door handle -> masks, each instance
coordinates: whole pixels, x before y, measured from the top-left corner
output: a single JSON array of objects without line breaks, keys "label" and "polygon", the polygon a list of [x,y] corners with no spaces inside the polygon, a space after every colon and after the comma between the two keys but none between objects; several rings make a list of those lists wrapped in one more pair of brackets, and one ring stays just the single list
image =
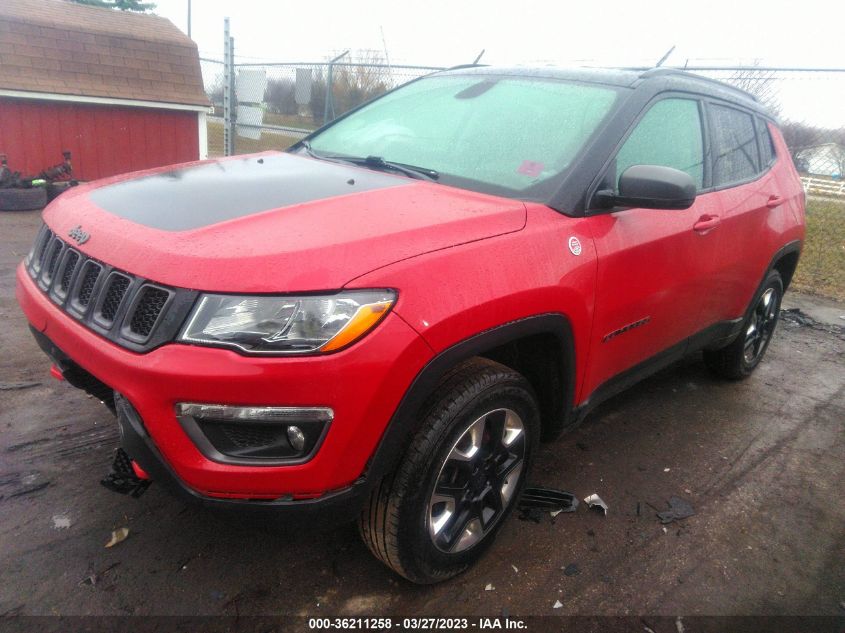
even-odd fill
[{"label": "door handle", "polygon": [[766,205],[769,209],[773,209],[783,204],[784,200],[782,197],[775,195],[771,195],[767,201]]},{"label": "door handle", "polygon": [[708,232],[720,224],[721,221],[719,216],[707,214],[703,214],[693,226],[693,230],[701,234]]}]

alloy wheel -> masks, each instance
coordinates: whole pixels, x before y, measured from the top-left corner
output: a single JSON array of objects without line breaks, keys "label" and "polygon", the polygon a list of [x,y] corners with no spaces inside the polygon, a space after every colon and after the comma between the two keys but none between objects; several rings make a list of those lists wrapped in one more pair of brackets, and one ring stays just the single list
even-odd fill
[{"label": "alloy wheel", "polygon": [[440,550],[450,554],[465,551],[480,542],[506,511],[516,491],[525,458],[526,446],[525,426],[519,415],[511,409],[501,408],[487,412],[469,425],[454,444],[442,465],[428,504],[428,530],[433,543]]},{"label": "alloy wheel", "polygon": [[776,288],[768,288],[761,296],[751,315],[750,321],[746,330],[743,351],[743,359],[746,365],[753,365],[762,355],[774,331],[778,315],[779,304]]}]

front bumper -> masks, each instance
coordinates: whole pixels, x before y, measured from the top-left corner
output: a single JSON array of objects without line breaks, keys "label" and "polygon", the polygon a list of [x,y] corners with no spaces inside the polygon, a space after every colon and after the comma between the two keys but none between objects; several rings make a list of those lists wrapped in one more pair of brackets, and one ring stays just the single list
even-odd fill
[{"label": "front bumper", "polygon": [[[144,354],[134,353],[99,336],[56,307],[20,265],[17,272],[17,299],[33,328],[91,375],[123,395],[138,415],[143,440],[126,449],[149,472],[165,478],[167,473],[188,494],[210,499],[258,499],[284,503],[334,494],[355,488],[406,390],[432,355],[429,346],[394,312],[360,343],[338,353],[321,356],[282,358],[250,358],[231,351],[171,343]],[[204,456],[176,420],[175,405],[179,402],[202,402],[218,404],[269,406],[325,406],[334,409],[335,418],[317,453],[306,463],[287,465],[235,465],[216,462]],[[152,457],[143,458],[130,450],[141,451],[144,444]],[[164,470],[155,468],[153,458],[162,464]]]}]

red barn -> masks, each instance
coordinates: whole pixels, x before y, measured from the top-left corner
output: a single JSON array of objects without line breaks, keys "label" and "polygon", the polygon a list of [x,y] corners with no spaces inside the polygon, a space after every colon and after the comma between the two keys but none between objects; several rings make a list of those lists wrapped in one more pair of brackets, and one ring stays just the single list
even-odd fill
[{"label": "red barn", "polygon": [[46,167],[61,162],[63,150],[71,150],[75,177],[81,180],[91,180],[125,172],[203,158],[207,156],[206,115],[210,103],[204,91],[196,44],[165,18],[85,6],[60,0],[0,0],[0,153],[7,154],[10,168],[26,173],[37,173]]}]

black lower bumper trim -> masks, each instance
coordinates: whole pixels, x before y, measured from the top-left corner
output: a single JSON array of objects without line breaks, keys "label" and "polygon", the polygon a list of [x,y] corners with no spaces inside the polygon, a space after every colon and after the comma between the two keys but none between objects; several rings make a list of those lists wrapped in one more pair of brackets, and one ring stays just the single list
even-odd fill
[{"label": "black lower bumper trim", "polygon": [[114,492],[129,495],[134,498],[138,498],[144,493],[151,483],[149,479],[140,479],[133,470],[130,458],[122,448],[117,448],[110,473],[100,481],[101,485]]},{"label": "black lower bumper trim", "polygon": [[116,392],[115,401],[122,446],[126,453],[144,469],[155,483],[161,484],[183,501],[219,510],[236,512],[240,515],[249,514],[279,517],[288,520],[313,520],[315,515],[320,515],[322,525],[347,523],[358,517],[369,489],[365,480],[361,478],[348,488],[328,493],[313,499],[294,499],[290,497],[269,500],[261,499],[232,499],[208,497],[197,493],[184,484],[165,461],[147,433],[138,413],[125,397]]}]

